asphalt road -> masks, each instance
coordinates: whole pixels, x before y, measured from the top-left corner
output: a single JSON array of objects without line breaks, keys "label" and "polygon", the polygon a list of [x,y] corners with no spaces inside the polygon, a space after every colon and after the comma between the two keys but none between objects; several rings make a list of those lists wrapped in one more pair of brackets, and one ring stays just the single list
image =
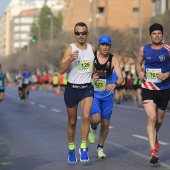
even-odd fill
[{"label": "asphalt road", "polygon": [[[149,146],[146,135],[146,123],[147,119],[143,108],[134,108],[131,100],[122,102],[120,105],[114,105],[113,112],[110,125],[110,129],[104,148],[107,158],[105,159],[97,159],[96,152],[97,142],[92,145],[88,143],[89,151],[89,162],[83,163],[79,161],[78,149],[80,145],[81,135],[80,129],[81,125],[81,110],[79,107],[78,119],[75,143],[77,148],[77,154],[78,160],[77,164],[69,164],[67,160],[68,149],[67,134],[66,128],[67,124],[67,116],[63,96],[56,96],[52,92],[47,93],[40,90],[40,91],[31,92],[30,97],[30,102],[26,105],[20,104],[17,94],[17,89],[13,87],[6,89],[6,93],[5,100],[0,103],[0,170],[94,170],[156,170],[165,170],[170,169],[170,135],[169,131],[170,127],[170,112],[166,113],[163,124],[158,135],[158,138],[160,142],[160,149],[159,153],[160,163],[154,165],[149,163]],[[97,134],[97,141],[98,139],[98,133]],[[97,133],[100,127],[99,125]]]}]

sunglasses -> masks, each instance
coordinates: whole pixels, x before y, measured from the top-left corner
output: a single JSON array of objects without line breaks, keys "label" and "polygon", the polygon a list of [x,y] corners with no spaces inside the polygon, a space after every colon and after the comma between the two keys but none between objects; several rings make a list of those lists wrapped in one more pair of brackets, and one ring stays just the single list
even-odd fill
[{"label": "sunglasses", "polygon": [[75,35],[87,35],[87,32],[85,31],[83,32],[75,32]]}]

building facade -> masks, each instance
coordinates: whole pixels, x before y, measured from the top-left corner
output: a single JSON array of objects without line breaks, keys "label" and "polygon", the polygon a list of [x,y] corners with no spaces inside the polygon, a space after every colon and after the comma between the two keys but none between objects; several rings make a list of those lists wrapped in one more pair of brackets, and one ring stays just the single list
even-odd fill
[{"label": "building facade", "polygon": [[34,21],[34,17],[37,16],[38,16],[40,10],[38,9],[31,9],[29,10],[24,10],[17,16],[13,17],[13,19],[11,25],[11,43],[10,48],[11,46],[11,52],[14,53],[18,51],[18,50],[26,47],[30,44],[29,43],[31,37],[30,33],[30,29]]},{"label": "building facade", "polygon": [[170,9],[170,0],[152,0],[152,16],[157,16],[164,13],[166,11]]},{"label": "building facade", "polygon": [[[28,44],[29,38],[29,34],[31,26],[34,16],[32,15],[35,11],[36,10],[40,11],[44,4],[44,0],[35,0],[31,3],[25,0],[12,0],[0,18],[1,29],[0,30],[0,41],[0,57],[7,57],[14,52],[15,52],[19,49],[22,48]],[[47,1],[46,5],[50,8],[51,8],[52,12],[57,15],[58,11],[62,10],[62,9],[64,5],[64,0],[49,0],[51,1]]]},{"label": "building facade", "polygon": [[147,20],[151,17],[152,13],[152,1],[150,0],[120,0],[122,1],[114,0],[82,0],[84,1],[76,0],[65,0],[65,7],[63,11],[64,21],[63,26],[63,30],[68,31],[72,31],[73,27],[74,27],[75,23],[82,21],[86,23],[89,27],[93,29],[94,33],[98,27],[110,27],[111,29],[115,29],[124,30],[128,27],[135,31],[139,29],[141,23]]}]

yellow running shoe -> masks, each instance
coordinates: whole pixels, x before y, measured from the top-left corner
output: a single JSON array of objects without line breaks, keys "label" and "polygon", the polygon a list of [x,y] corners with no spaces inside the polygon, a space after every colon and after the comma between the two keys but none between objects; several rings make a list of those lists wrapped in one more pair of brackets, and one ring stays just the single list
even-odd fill
[{"label": "yellow running shoe", "polygon": [[88,135],[88,139],[89,143],[94,144],[96,140],[96,135],[97,127],[94,131],[90,126],[90,130]]},{"label": "yellow running shoe", "polygon": [[97,152],[98,159],[99,158],[105,158],[106,156],[107,155],[103,152],[103,148],[101,148],[99,147],[96,152]]}]

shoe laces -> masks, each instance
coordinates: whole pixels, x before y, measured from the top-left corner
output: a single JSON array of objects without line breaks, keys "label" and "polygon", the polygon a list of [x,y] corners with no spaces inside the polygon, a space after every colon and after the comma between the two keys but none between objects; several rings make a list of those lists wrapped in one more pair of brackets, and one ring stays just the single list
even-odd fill
[{"label": "shoe laces", "polygon": [[103,150],[104,149],[99,147],[97,150],[98,153],[103,154],[104,154]]},{"label": "shoe laces", "polygon": [[81,155],[83,156],[87,156],[87,153],[88,149],[86,148],[82,148],[81,151]]},{"label": "shoe laces", "polygon": [[91,129],[90,131],[92,139],[93,138],[95,138],[96,134],[96,130]]},{"label": "shoe laces", "polygon": [[75,157],[75,153],[74,150],[69,150],[69,156],[71,157]]}]

